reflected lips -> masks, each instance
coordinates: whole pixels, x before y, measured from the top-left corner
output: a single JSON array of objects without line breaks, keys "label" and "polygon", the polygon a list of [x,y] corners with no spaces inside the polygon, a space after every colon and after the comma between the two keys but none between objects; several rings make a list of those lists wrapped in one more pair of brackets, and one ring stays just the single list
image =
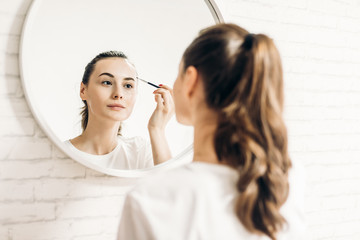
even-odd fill
[{"label": "reflected lips", "polygon": [[125,108],[123,105],[119,104],[108,104],[110,105],[106,105],[113,110],[121,110]]}]

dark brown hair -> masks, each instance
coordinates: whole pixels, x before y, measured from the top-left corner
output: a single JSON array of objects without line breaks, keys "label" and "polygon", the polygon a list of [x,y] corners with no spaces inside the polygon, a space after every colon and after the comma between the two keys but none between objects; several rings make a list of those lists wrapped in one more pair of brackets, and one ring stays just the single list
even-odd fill
[{"label": "dark brown hair", "polygon": [[[97,62],[103,59],[117,57],[115,58],[119,58],[128,59],[126,55],[123,52],[119,51],[106,51],[108,52],[103,52],[99,54],[86,65],[82,80],[82,83],[87,86],[89,82],[91,74],[92,74],[95,68]],[[81,124],[83,131],[86,129],[88,122],[88,106],[86,100],[83,100],[84,105],[81,112],[80,111],[81,118],[82,116]],[[121,135],[121,123],[118,130],[118,135]]]},{"label": "dark brown hair", "polygon": [[237,169],[239,173],[239,179],[237,183],[238,195],[235,211],[239,219],[248,231],[267,235],[272,239],[276,239],[276,234],[286,222],[279,210],[286,200],[289,192],[288,173],[291,164],[287,148],[287,131],[282,117],[283,105],[283,85],[281,61],[278,51],[270,38],[262,34],[250,34],[244,29],[234,24],[219,24],[203,30],[186,50],[183,56],[184,71],[190,66],[195,66],[203,80],[207,105],[218,113],[217,129],[214,136],[214,147],[219,160]]}]

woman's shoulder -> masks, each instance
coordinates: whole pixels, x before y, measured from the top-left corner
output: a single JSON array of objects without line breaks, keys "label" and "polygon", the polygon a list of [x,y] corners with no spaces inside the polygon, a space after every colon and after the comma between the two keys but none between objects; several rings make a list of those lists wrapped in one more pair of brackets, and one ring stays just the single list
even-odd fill
[{"label": "woman's shoulder", "polygon": [[191,177],[191,173],[189,171],[188,166],[184,165],[186,166],[181,166],[174,169],[170,169],[163,172],[157,172],[153,175],[147,176],[139,181],[139,183],[134,189],[134,191],[140,192],[144,192],[148,189],[161,185],[162,189],[173,186],[179,185],[178,180],[185,177]]},{"label": "woman's shoulder", "polygon": [[[165,194],[174,196],[174,194],[178,195],[189,194],[196,195],[208,192],[209,188],[221,188],[224,186],[230,186],[236,182],[237,176],[237,172],[229,167],[216,164],[212,164],[193,162],[188,164],[151,176],[142,179],[136,187],[129,193],[135,195],[148,195],[156,198],[156,196],[163,197]],[[214,190],[209,192],[215,192]]]},{"label": "woman's shoulder", "polygon": [[[128,195],[128,200],[140,208],[145,209],[148,214],[154,215],[151,209],[157,209],[157,213],[165,214],[170,211],[172,216],[181,216],[188,214],[196,214],[205,218],[200,221],[205,221],[207,214],[213,214],[224,219],[233,219],[237,230],[240,235],[253,236],[248,234],[237,220],[236,215],[228,214],[227,210],[232,208],[233,201],[238,196],[238,192],[236,188],[236,183],[239,177],[238,172],[232,168],[224,165],[193,162],[174,169],[142,179],[139,183]],[[279,239],[305,239],[300,233],[306,230],[303,217],[299,203],[302,195],[301,190],[297,189],[298,185],[293,184],[301,182],[298,178],[301,173],[301,166],[295,165],[291,172],[290,187],[291,191],[288,201],[283,207],[281,212],[289,224],[279,236]],[[208,220],[212,223],[218,223],[216,219]],[[161,210],[154,206],[159,206]]]},{"label": "woman's shoulder", "polygon": [[66,147],[70,148],[71,150],[81,154],[84,152],[81,151],[77,148],[76,148],[72,142],[72,139],[69,139],[62,142],[64,143]]}]

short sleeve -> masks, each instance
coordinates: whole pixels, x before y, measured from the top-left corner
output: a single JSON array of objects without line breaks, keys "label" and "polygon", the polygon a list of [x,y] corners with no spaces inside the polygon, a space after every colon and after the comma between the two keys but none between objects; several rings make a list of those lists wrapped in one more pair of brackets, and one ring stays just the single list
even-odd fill
[{"label": "short sleeve", "polygon": [[153,234],[148,220],[145,215],[141,205],[130,193],[125,200],[123,211],[118,230],[118,234],[117,238],[118,240],[131,239],[139,239],[146,240],[155,239]]},{"label": "short sleeve", "polygon": [[305,181],[306,177],[306,173],[303,166],[300,162],[293,161],[293,165],[289,172],[289,186],[290,184],[289,194],[287,200],[280,210],[289,225],[287,225],[283,233],[279,233],[279,240],[286,239],[290,239],[299,240],[308,239],[307,232],[307,228],[305,219],[304,208]]}]

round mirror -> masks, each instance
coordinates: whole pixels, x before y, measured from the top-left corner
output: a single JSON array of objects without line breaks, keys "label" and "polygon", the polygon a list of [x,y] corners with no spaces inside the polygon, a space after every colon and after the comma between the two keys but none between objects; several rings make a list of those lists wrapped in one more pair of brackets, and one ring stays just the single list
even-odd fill
[{"label": "round mirror", "polygon": [[[181,161],[188,161],[186,155],[191,156],[192,128],[178,124],[173,116],[168,124],[165,133],[171,151],[174,158],[154,167],[145,169],[127,170],[107,168],[97,164],[75,153],[64,142],[77,136],[82,133],[80,112],[83,105],[80,95],[80,86],[85,67],[98,53],[112,50],[124,52],[135,67],[139,77],[155,84],[164,84],[172,87],[176,77],[178,65],[182,54],[186,47],[198,33],[200,29],[223,20],[214,2],[201,0],[158,0],[154,1],[136,0],[65,0],[61,1],[53,0],[34,0],[26,19],[23,30],[20,55],[21,73],[25,94],[33,114],[39,124],[50,139],[71,158],[95,170],[115,176],[130,177],[137,177],[149,172],[181,164]],[[156,106],[153,94],[154,87],[142,82],[138,82],[138,91],[135,105],[130,117],[122,123],[122,135],[128,137],[140,136],[148,140],[147,123]]]}]

